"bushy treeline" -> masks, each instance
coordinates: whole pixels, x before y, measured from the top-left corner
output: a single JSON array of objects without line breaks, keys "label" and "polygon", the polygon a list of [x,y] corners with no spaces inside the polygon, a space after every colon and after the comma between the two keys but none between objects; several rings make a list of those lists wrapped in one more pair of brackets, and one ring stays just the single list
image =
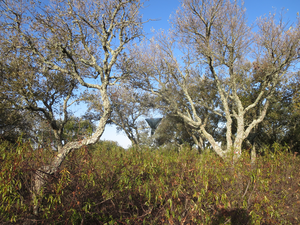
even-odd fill
[{"label": "bushy treeline", "polygon": [[43,188],[41,196],[33,201],[39,202],[39,216],[33,214],[33,202],[31,198],[32,187],[32,177],[42,165],[46,165],[55,153],[51,150],[43,149],[33,150],[29,144],[25,143],[13,146],[3,141],[0,147],[0,224],[7,224],[299,224],[300,206],[300,195],[299,190],[300,178],[299,173],[300,159],[298,155],[290,152],[285,148],[275,144],[271,148],[261,149],[262,153],[257,158],[255,164],[251,164],[249,154],[245,151],[241,158],[233,164],[230,160],[226,161],[208,151],[201,155],[192,149],[186,148],[179,152],[168,149],[159,149],[153,150],[145,148],[140,151],[133,149],[125,150],[111,142],[101,142],[92,147],[85,147],[71,153],[63,163],[58,172],[47,177],[48,185]]}]

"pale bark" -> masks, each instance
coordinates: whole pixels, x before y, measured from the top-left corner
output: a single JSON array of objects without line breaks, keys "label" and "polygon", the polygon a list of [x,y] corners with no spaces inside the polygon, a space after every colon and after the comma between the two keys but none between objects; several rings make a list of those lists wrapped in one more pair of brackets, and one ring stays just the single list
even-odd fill
[{"label": "pale bark", "polygon": [[105,128],[106,123],[110,116],[112,110],[110,104],[107,94],[103,91],[103,104],[106,110],[105,111],[99,122],[99,124],[94,134],[90,137],[83,140],[71,142],[68,143],[58,150],[58,154],[54,157],[49,165],[39,168],[34,176],[33,180],[34,182],[32,195],[33,201],[38,204],[34,204],[34,214],[38,216],[38,212],[39,204],[35,201],[39,196],[42,187],[46,184],[48,175],[55,173],[57,171],[67,155],[69,154],[69,152],[80,148],[86,146],[96,143],[99,139],[103,133]]},{"label": "pale bark", "polygon": [[[297,52],[300,41],[300,23],[293,25],[288,25],[281,21],[276,24],[274,16],[258,20],[258,31],[254,31],[248,26],[243,5],[235,1],[219,0],[183,0],[181,8],[177,10],[172,23],[174,29],[167,34],[163,31],[154,39],[132,51],[138,63],[133,70],[133,74],[139,74],[141,82],[133,82],[139,87],[149,91],[161,100],[160,108],[170,111],[183,119],[187,124],[195,129],[200,129],[205,139],[209,142],[216,153],[221,157],[225,157],[233,153],[235,161],[241,154],[243,141],[247,138],[252,129],[264,119],[269,106],[269,100],[273,95],[276,88],[281,79],[299,59]],[[226,149],[221,149],[214,136],[207,129],[207,121],[201,113],[201,108],[206,108],[210,113],[222,116],[225,120],[226,130]],[[213,81],[218,93],[210,96],[206,99],[201,99],[201,95],[205,95],[204,91],[194,94],[190,88],[194,84],[203,87],[205,78]],[[256,117],[250,119],[249,114],[258,107],[262,109]],[[255,95],[254,100],[250,103],[244,100],[249,93]],[[196,79],[198,83],[192,83]]]},{"label": "pale bark", "polygon": [[251,156],[251,163],[252,167],[255,165],[257,156],[256,151],[256,143],[254,142],[251,149],[251,154],[250,152]]},{"label": "pale bark", "polygon": [[[47,7],[47,2],[34,1],[30,2],[24,1],[20,4],[13,1],[0,1],[1,19],[6,22],[7,42],[11,43],[12,49],[28,52],[29,58],[35,59],[35,63],[46,70],[57,71],[64,76],[69,76],[83,87],[95,89],[100,92],[102,104],[102,114],[97,128],[90,138],[69,142],[64,145],[62,140],[63,128],[68,118],[67,110],[70,97],[73,91],[72,87],[62,103],[62,109],[64,116],[62,123],[58,126],[51,104],[44,102],[46,107],[42,108],[28,100],[28,109],[34,111],[41,111],[51,124],[55,137],[58,141],[58,154],[54,157],[49,165],[41,167],[37,172],[33,180],[33,200],[38,197],[42,188],[47,180],[47,176],[57,171],[67,155],[71,151],[97,142],[103,133],[106,124],[112,113],[112,108],[108,91],[108,87],[115,84],[124,79],[124,74],[120,74],[116,65],[121,54],[129,43],[143,35],[142,27],[143,23],[139,11],[143,4],[140,0],[91,0],[87,2],[82,0],[53,1]],[[34,213],[38,214],[38,204],[35,204]],[[89,79],[94,79],[91,83]]]}]

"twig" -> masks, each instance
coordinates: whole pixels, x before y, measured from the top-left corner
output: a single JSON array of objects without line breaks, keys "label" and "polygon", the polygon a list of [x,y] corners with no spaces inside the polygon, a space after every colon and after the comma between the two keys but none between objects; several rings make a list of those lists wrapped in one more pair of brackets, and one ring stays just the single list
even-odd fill
[{"label": "twig", "polygon": [[248,190],[250,183],[251,183],[251,179],[250,179],[246,188],[245,192],[242,197],[242,200],[244,198]]},{"label": "twig", "polygon": [[103,201],[99,203],[95,204],[95,206],[98,205],[103,204],[105,202],[110,200],[115,197],[115,195],[110,198]]}]

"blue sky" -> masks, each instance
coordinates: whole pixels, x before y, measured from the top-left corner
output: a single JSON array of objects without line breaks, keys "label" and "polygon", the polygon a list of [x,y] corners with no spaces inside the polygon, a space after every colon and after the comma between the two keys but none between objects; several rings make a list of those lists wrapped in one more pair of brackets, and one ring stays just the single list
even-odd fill
[{"label": "blue sky", "polygon": [[[246,15],[247,13],[248,21],[250,24],[254,22],[258,18],[271,12],[280,13],[283,8],[286,10],[285,19],[291,21],[291,22],[295,21],[296,16],[300,9],[300,0],[245,0],[244,5],[247,10]],[[142,11],[143,16],[144,20],[151,19],[157,19],[157,21],[152,21],[144,25],[144,29],[147,34],[151,35],[151,30],[153,29],[157,30],[162,29],[169,29],[169,21],[170,17],[176,10],[180,4],[180,0],[150,0],[144,4],[148,7],[145,7]],[[107,126],[104,133],[101,138],[101,140],[110,140],[117,141],[120,145],[124,147],[128,147],[131,143],[124,133],[117,133],[115,127],[111,126]]]}]

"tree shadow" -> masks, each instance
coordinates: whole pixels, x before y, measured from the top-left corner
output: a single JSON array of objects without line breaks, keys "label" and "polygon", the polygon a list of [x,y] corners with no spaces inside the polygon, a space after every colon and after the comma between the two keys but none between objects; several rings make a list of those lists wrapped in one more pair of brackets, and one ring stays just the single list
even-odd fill
[{"label": "tree shadow", "polygon": [[244,225],[251,224],[251,216],[250,216],[248,211],[244,209],[238,208],[233,209],[229,209],[227,210],[223,208],[218,211],[215,217],[212,222],[212,225],[226,224],[237,225]]}]

